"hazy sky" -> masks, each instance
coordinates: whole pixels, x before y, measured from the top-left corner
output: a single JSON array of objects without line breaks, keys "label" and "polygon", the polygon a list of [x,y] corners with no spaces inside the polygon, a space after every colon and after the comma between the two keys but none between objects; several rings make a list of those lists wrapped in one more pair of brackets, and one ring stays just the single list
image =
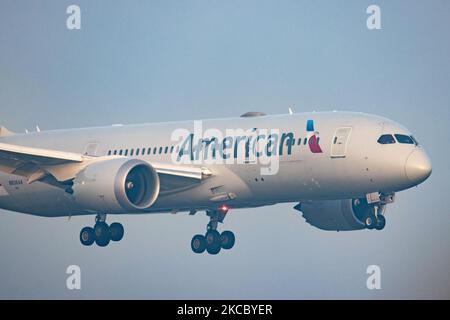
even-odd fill
[{"label": "hazy sky", "polygon": [[[397,202],[387,208],[387,225],[384,231],[327,232],[312,228],[289,204],[231,211],[220,230],[232,229],[238,238],[235,247],[216,256],[192,254],[189,241],[194,234],[203,232],[208,219],[202,212],[196,215],[110,216],[108,222],[119,221],[125,225],[125,239],[106,248],[81,246],[78,239],[80,228],[94,223],[94,217],[41,218],[0,210],[0,298],[7,298],[432,298],[450,298],[450,211],[448,205],[449,176],[450,60],[450,1],[362,1],[232,1],[34,1],[0,0],[0,124],[19,132],[39,126],[43,129],[235,116],[250,110],[257,110],[272,114],[287,113],[289,105],[296,111],[343,110],[363,111],[388,117],[408,127],[425,147],[433,162],[433,174],[423,185],[397,194]],[[82,290],[66,290],[66,267],[72,264],[80,265],[82,272]],[[382,290],[367,290],[366,285],[366,267],[372,264],[381,266]],[[82,14],[81,30],[66,29],[66,7],[71,4],[80,5]],[[382,30],[368,31],[366,9],[371,3],[381,6]]]}]

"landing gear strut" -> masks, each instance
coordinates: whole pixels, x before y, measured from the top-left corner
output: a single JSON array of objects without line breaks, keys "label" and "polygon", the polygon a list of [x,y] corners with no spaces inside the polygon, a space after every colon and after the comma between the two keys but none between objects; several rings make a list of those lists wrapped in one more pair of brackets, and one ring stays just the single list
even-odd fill
[{"label": "landing gear strut", "polygon": [[124,233],[124,229],[122,224],[115,222],[110,225],[106,224],[106,214],[97,214],[95,221],[96,221],[94,227],[85,227],[81,230],[80,235],[80,241],[83,245],[88,246],[92,245],[95,242],[98,246],[103,247],[107,246],[111,241],[120,241],[123,237]]},{"label": "landing gear strut", "polygon": [[369,208],[368,213],[364,220],[364,223],[367,229],[371,230],[373,229],[380,230],[384,229],[384,228],[386,224],[386,220],[384,214],[385,208],[387,203],[384,199],[379,197],[377,201],[372,202],[374,203],[369,204]]},{"label": "landing gear strut", "polygon": [[198,254],[202,253],[206,250],[209,254],[214,255],[218,254],[222,248],[226,250],[230,249],[234,246],[235,242],[235,237],[233,232],[229,231],[224,231],[221,233],[217,232],[218,222],[222,223],[228,210],[227,206],[223,206],[216,210],[207,210],[206,213],[210,218],[210,221],[207,225],[206,231],[205,235],[198,234],[193,237],[191,243],[191,247],[194,253]]}]

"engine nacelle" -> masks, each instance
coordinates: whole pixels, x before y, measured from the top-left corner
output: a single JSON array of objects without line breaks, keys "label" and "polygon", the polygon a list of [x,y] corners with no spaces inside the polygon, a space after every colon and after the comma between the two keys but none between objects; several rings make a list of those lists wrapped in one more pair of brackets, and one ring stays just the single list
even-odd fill
[{"label": "engine nacelle", "polygon": [[[317,201],[305,202],[298,205],[295,208],[303,213],[303,216],[308,223],[322,230],[337,231],[347,231],[365,229],[364,220],[370,213],[371,208],[369,206],[366,199],[361,198],[359,199],[347,199],[337,200]],[[385,205],[380,205],[381,214],[385,209]]]},{"label": "engine nacelle", "polygon": [[93,212],[102,213],[121,213],[137,211],[148,209],[156,200],[158,196],[160,188],[160,182],[158,174],[152,166],[146,162],[136,159],[117,158],[98,162],[89,165],[76,175],[72,189],[76,201],[83,207]]}]

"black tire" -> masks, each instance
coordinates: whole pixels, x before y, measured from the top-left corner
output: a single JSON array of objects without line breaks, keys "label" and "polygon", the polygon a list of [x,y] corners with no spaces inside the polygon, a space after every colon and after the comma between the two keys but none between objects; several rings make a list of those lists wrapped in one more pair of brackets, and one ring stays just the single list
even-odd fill
[{"label": "black tire", "polygon": [[80,235],[80,242],[85,246],[91,246],[95,241],[96,237],[94,231],[94,229],[90,227],[85,227],[81,230]]},{"label": "black tire", "polygon": [[235,242],[235,236],[233,232],[229,231],[225,231],[221,233],[221,246],[222,248],[227,250],[232,248],[234,246]]},{"label": "black tire", "polygon": [[214,255],[220,252],[221,246],[221,240],[220,233],[216,230],[210,230],[205,234],[206,249],[209,254],[213,254]]},{"label": "black tire", "polygon": [[218,254],[220,252],[221,248],[220,246],[216,247],[207,247],[206,249],[209,254],[214,255]]},{"label": "black tire", "polygon": [[201,235],[196,235],[192,238],[191,243],[191,248],[194,253],[200,254],[204,252],[206,248],[206,241],[205,236]]},{"label": "black tire", "polygon": [[375,216],[371,215],[370,215],[366,217],[364,221],[365,223],[366,228],[370,230],[374,229],[377,223]]},{"label": "black tire", "polygon": [[104,222],[97,222],[94,227],[94,231],[96,238],[95,242],[98,246],[103,247],[107,246],[111,240],[111,236],[109,226]]},{"label": "black tire", "polygon": [[109,226],[111,240],[114,241],[119,241],[123,238],[124,234],[124,229],[122,224],[115,222]]},{"label": "black tire", "polygon": [[384,216],[382,215],[378,215],[377,218],[377,222],[375,226],[375,229],[378,230],[383,230],[386,224],[386,220]]}]

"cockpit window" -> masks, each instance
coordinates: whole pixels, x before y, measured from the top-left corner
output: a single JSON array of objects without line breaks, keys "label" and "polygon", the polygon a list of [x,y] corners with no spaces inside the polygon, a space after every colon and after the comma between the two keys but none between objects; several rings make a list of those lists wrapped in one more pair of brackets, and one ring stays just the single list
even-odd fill
[{"label": "cockpit window", "polygon": [[410,136],[412,140],[413,140],[415,145],[418,146],[419,144],[419,142],[413,137],[415,136]]},{"label": "cockpit window", "polygon": [[390,134],[383,134],[385,135],[381,135],[377,142],[381,144],[391,144],[395,143],[394,137]]},{"label": "cockpit window", "polygon": [[404,144],[415,144],[413,140],[410,136],[401,134],[395,134],[395,137],[399,143]]}]

